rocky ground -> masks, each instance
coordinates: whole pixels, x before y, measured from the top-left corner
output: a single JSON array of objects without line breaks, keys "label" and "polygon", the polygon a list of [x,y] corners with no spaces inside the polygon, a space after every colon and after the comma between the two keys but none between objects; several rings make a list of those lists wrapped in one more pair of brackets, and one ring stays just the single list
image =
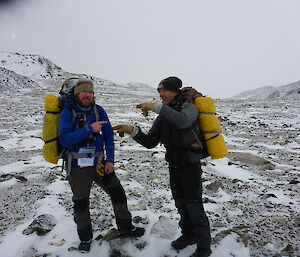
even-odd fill
[{"label": "rocky ground", "polygon": [[[264,102],[227,100],[216,101],[230,154],[228,158],[213,161],[209,159],[203,161],[203,178],[205,207],[211,224],[213,243],[213,256],[219,256],[215,250],[228,235],[235,235],[237,242],[247,248],[252,256],[300,256],[299,242],[300,234],[300,178],[300,117],[298,104],[294,102]],[[0,106],[2,113],[0,120],[0,249],[4,243],[8,234],[35,217],[40,204],[40,200],[51,197],[54,192],[48,189],[53,183],[64,185],[60,192],[55,194],[59,205],[64,208],[68,220],[72,221],[72,208],[71,193],[60,167],[48,165],[40,161],[42,116],[43,118],[42,101],[44,90],[16,94],[9,97],[0,95]],[[161,145],[150,151],[138,145],[129,137],[121,138],[116,135],[116,171],[125,189],[130,209],[135,214],[135,222],[145,227],[149,235],[156,234],[162,238],[171,240],[178,231],[177,225],[178,217],[169,189],[168,172],[163,156],[164,149]],[[139,124],[145,132],[155,117],[155,113],[146,119],[135,108],[135,104],[148,100],[153,100],[156,92],[140,91],[133,88],[119,92],[105,89],[97,96],[97,100],[107,111],[113,125],[122,123]],[[91,193],[91,213],[96,236],[106,234],[114,225],[109,198],[99,189],[94,187]],[[128,249],[127,242],[114,240],[109,243],[111,256],[128,256],[133,251]],[[23,256],[33,256],[60,255],[34,248],[23,249]],[[152,245],[146,237],[132,242],[135,248],[142,252]],[[170,250],[163,256],[185,256]],[[59,241],[63,246],[68,239],[62,238],[66,241]],[[231,256],[243,256],[232,252]],[[99,236],[99,243],[105,244]],[[169,229],[161,230],[165,225]]]}]

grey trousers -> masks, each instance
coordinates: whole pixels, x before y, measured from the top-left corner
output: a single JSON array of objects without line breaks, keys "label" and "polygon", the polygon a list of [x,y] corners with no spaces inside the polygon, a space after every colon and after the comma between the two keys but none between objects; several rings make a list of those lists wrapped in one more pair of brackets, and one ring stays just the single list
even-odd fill
[{"label": "grey trousers", "polygon": [[117,176],[113,173],[102,177],[96,172],[95,167],[87,167],[83,168],[77,167],[72,167],[71,173],[68,179],[73,193],[74,213],[74,220],[77,226],[77,231],[81,241],[87,241],[93,237],[91,221],[89,209],[89,200],[90,192],[93,182],[100,186],[111,198],[113,209],[116,219],[117,226],[119,231],[127,231],[133,228],[131,215],[128,209],[125,192]]}]

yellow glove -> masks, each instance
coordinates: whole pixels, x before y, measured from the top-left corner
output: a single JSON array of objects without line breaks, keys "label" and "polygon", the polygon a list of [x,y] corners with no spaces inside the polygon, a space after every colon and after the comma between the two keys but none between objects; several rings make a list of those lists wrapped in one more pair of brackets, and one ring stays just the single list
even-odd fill
[{"label": "yellow glove", "polygon": [[130,125],[119,125],[112,127],[113,130],[117,130],[117,131],[120,137],[124,137],[124,133],[128,134],[132,134],[134,127]]},{"label": "yellow glove", "polygon": [[105,163],[106,162],[102,161],[98,163],[96,170],[96,171],[102,178],[105,174]]},{"label": "yellow glove", "polygon": [[145,117],[148,116],[148,112],[151,111],[153,111],[154,113],[155,109],[155,104],[151,102],[147,102],[139,104],[135,107],[141,109],[142,111],[142,113]]}]

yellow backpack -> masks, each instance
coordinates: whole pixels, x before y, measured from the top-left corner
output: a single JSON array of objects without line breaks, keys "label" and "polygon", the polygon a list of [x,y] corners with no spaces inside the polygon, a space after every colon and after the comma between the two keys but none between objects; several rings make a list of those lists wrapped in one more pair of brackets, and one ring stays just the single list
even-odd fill
[{"label": "yellow backpack", "polygon": [[217,115],[215,105],[213,99],[209,97],[203,96],[199,93],[193,88],[189,87],[186,87],[181,90],[186,99],[194,103],[199,111],[199,119],[200,133],[199,138],[204,139],[206,146],[207,150],[207,154],[213,159],[217,159],[225,157],[228,155],[228,151],[222,132],[219,119]]},{"label": "yellow backpack", "polygon": [[48,162],[53,164],[57,164],[57,163],[60,158],[60,146],[58,138],[58,129],[60,110],[58,97],[50,94],[46,94],[44,104],[44,108],[46,112],[44,116],[42,132],[42,137],[44,144],[42,152],[44,159]]},{"label": "yellow backpack", "polygon": [[69,99],[73,99],[73,90],[76,84],[78,78],[68,78],[63,84],[61,89],[59,93],[60,97],[49,94],[46,94],[44,102],[44,108],[45,112],[43,120],[42,134],[42,138],[44,142],[44,145],[42,150],[42,154],[45,160],[50,163],[56,164],[60,158],[63,158],[64,148],[60,145],[58,132],[60,112],[65,103]]}]

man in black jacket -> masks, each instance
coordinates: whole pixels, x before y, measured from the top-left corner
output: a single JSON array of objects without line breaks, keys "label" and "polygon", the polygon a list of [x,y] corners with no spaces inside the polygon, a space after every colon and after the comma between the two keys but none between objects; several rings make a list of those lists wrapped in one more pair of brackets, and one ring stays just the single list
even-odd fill
[{"label": "man in black jacket", "polygon": [[193,150],[190,146],[196,143],[200,139],[196,139],[192,132],[199,132],[198,117],[198,110],[195,105],[186,101],[181,92],[182,82],[178,77],[168,77],[159,83],[158,90],[162,103],[146,103],[140,104],[136,107],[142,109],[144,115],[146,116],[150,110],[159,114],[148,133],[143,133],[139,127],[128,125],[119,125],[114,127],[122,137],[125,133],[130,134],[135,141],[148,148],[154,148],[160,141],[164,144],[166,151],[165,159],[169,163],[170,185],[173,197],[180,216],[180,220],[179,225],[182,231],[182,235],[170,244],[177,250],[182,249],[189,245],[196,243],[198,247],[192,257],[206,257],[210,255],[211,251],[210,247],[211,243],[210,228],[208,219],[203,208],[202,195],[202,182],[201,178],[202,172],[200,161],[202,156],[201,152]]}]

